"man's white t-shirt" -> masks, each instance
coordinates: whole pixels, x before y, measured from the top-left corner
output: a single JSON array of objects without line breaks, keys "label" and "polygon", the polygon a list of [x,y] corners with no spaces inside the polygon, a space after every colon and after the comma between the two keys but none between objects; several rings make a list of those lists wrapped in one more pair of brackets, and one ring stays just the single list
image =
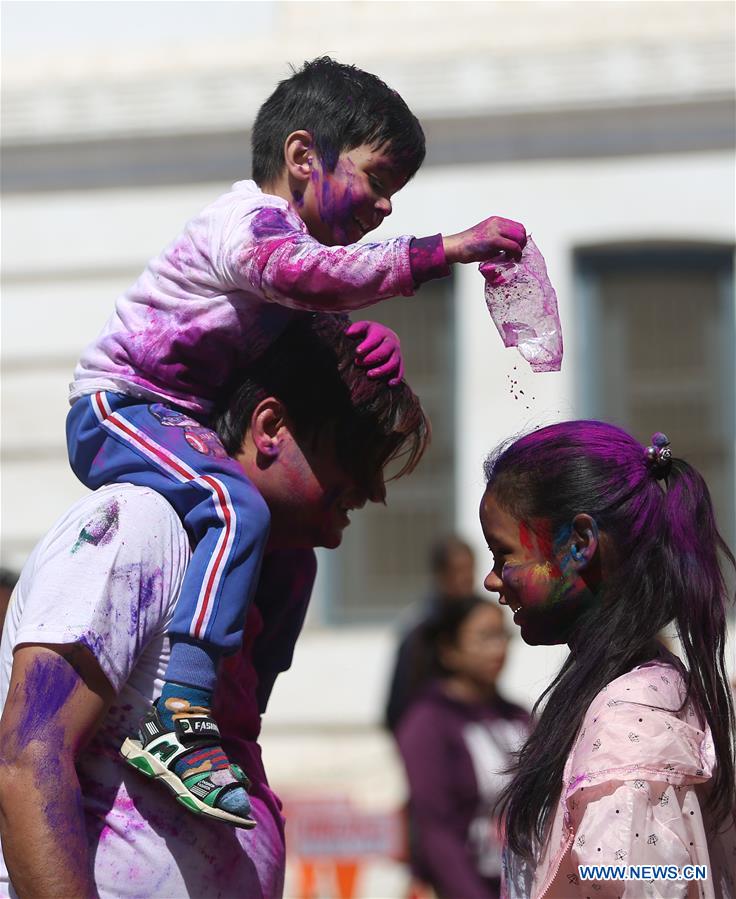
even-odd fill
[{"label": "man's white t-shirt", "polygon": [[[238,830],[197,817],[182,809],[165,789],[133,771],[118,754],[124,738],[136,733],[138,720],[161,689],[169,654],[167,629],[191,553],[182,523],[165,500],[150,489],[129,485],[113,485],[97,491],[70,508],[35,549],[24,568],[9,607],[0,648],[0,702],[6,699],[15,646],[30,643],[83,643],[90,648],[117,694],[101,727],[77,762],[95,881],[100,897],[167,897],[247,897],[251,899],[272,899],[282,894],[284,862],[283,832],[272,803],[253,797],[253,810],[259,826],[253,831]],[[0,896],[15,896],[3,859],[0,855]]]}]

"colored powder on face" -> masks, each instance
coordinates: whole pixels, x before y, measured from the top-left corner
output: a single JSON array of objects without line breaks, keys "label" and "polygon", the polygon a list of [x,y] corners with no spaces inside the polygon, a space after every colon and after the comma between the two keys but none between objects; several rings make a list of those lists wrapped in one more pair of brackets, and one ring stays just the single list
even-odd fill
[{"label": "colored powder on face", "polygon": [[33,661],[27,673],[24,687],[25,691],[25,703],[16,734],[18,746],[21,750],[33,739],[46,739],[50,728],[59,726],[54,724],[56,716],[69,698],[79,682],[78,676],[67,662],[59,656],[49,656],[43,655]]},{"label": "colored powder on face", "polygon": [[539,606],[545,604],[549,597],[552,587],[551,573],[549,564],[527,563],[519,565],[511,565],[507,563],[503,568],[501,576],[504,585],[520,598],[524,606]]},{"label": "colored powder on face", "polygon": [[543,563],[530,563],[519,565],[505,565],[502,574],[503,583],[517,595],[525,608],[549,606],[556,604],[568,595],[576,578],[563,575],[554,563],[548,561]]},{"label": "colored powder on face", "polygon": [[348,242],[347,226],[352,222],[353,211],[356,204],[354,196],[355,166],[348,157],[338,160],[333,173],[329,175],[323,172],[320,187],[320,194],[319,212],[321,220],[332,229],[333,243],[344,244]]},{"label": "colored powder on face", "polygon": [[116,499],[111,502],[97,510],[92,517],[84,526],[80,532],[76,542],[71,550],[72,555],[76,553],[87,543],[96,546],[109,544],[118,529],[119,523],[119,507]]},{"label": "colored powder on face", "polygon": [[545,521],[535,522],[535,528],[537,539],[539,549],[542,555],[548,557],[552,555],[553,551],[551,528],[550,523]]},{"label": "colored powder on face", "polygon": [[547,521],[535,521],[534,525],[538,548],[541,555],[552,563],[554,572],[556,576],[561,576],[562,571],[556,560],[557,556],[562,552],[571,534],[571,527],[568,525],[563,526],[553,537],[551,524]]},{"label": "colored powder on face", "polygon": [[522,547],[527,550],[533,551],[533,544],[530,530],[527,524],[523,521],[519,523],[519,539]]}]

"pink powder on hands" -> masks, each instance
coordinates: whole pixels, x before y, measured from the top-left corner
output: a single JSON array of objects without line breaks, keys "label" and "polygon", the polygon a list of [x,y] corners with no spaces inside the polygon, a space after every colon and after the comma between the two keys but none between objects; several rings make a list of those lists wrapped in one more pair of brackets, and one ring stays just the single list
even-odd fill
[{"label": "pink powder on hands", "polygon": [[485,299],[492,318],[506,347],[516,347],[535,372],[559,371],[562,363],[563,343],[555,290],[549,280],[543,255],[529,237],[519,262],[485,262],[478,267],[486,280]]}]

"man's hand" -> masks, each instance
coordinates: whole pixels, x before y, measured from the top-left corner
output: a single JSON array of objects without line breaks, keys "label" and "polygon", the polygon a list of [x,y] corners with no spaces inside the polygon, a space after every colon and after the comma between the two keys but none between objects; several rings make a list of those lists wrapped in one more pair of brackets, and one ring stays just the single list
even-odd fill
[{"label": "man's hand", "polygon": [[97,895],[92,879],[81,791],[75,767],[75,756],[98,726],[113,697],[113,690],[90,651],[78,644],[52,645],[27,644],[16,649],[8,693],[0,724],[0,832],[4,859],[14,888],[21,899],[59,899],[72,896],[87,899]]},{"label": "man's hand", "polygon": [[356,364],[365,367],[372,366],[367,373],[369,378],[388,378],[388,386],[397,386],[404,377],[404,367],[398,335],[387,327],[378,323],[366,321],[359,321],[351,324],[345,332],[348,336],[364,338],[356,348]]},{"label": "man's hand", "polygon": [[447,262],[451,264],[456,262],[465,263],[504,259],[519,260],[527,239],[525,228],[520,223],[504,218],[493,216],[466,230],[457,234],[443,237],[443,243]]}]

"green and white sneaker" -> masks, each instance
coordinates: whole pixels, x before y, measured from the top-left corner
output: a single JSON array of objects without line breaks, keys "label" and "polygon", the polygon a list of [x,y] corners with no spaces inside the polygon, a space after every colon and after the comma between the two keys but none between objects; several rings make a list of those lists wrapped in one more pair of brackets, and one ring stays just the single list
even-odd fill
[{"label": "green and white sneaker", "polygon": [[129,764],[146,776],[162,783],[174,794],[179,802],[192,812],[238,827],[251,828],[256,826],[247,795],[250,783],[242,769],[228,759],[222,748],[219,730],[208,709],[193,706],[190,712],[173,716],[174,730],[169,730],[163,723],[157,708],[158,699],[140,722],[139,739],[126,738],[120,751]]}]

